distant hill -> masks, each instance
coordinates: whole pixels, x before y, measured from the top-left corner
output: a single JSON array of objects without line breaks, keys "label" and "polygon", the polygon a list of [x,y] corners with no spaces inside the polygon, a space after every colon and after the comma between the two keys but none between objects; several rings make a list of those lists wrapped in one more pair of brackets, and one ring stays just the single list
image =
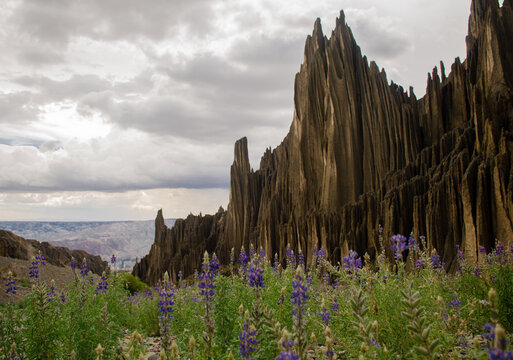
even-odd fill
[{"label": "distant hill", "polygon": [[108,271],[109,266],[107,262],[102,260],[99,256],[91,254],[83,250],[79,249],[72,250],[61,246],[55,246],[47,242],[41,242],[30,239],[25,239],[9,231],[0,229],[0,272],[4,267],[6,258],[25,260],[29,261],[40,252],[46,257],[46,262],[55,266],[64,267],[68,267],[73,257],[80,264],[85,257],[90,271],[99,275],[104,271]]},{"label": "distant hill", "polygon": [[[0,229],[7,230],[27,239],[34,239],[40,241],[45,241],[58,246],[84,250],[92,254],[101,256],[104,260],[108,261],[112,254],[116,254],[120,267],[128,269],[132,267],[135,262],[136,258],[148,253],[155,236],[155,224],[153,219],[146,221],[121,221],[99,222],[51,222],[29,221],[0,221]],[[165,219],[166,225],[172,227],[176,219]]]}]

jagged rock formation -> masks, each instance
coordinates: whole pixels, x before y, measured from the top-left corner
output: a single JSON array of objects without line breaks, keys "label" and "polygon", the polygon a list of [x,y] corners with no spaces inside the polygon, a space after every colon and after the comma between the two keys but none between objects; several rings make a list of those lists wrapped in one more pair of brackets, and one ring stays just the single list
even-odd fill
[{"label": "jagged rock formation", "polygon": [[[428,76],[426,96],[418,100],[410,87],[408,93],[395,83],[389,84],[385,72],[362,55],[342,12],[329,39],[323,35],[319,19],[315,24],[313,34],[306,39],[304,62],[295,80],[294,115],[289,133],[277,148],[265,150],[258,171],[252,171],[249,164],[245,137],[235,144],[235,158],[231,170],[230,202],[227,211],[215,214],[216,222],[207,217],[188,217],[181,226],[190,230],[157,230],[156,242],[149,255],[134,268],[134,273],[149,283],[157,281],[165,270],[175,273],[180,269],[187,274],[200,266],[203,250],[215,249],[222,262],[227,262],[230,249],[252,244],[263,246],[269,256],[277,251],[283,260],[287,242],[295,249],[301,248],[309,262],[312,247],[324,246],[333,262],[339,261],[351,248],[372,255],[378,250],[377,235],[379,223],[384,227],[385,239],[396,233],[426,235],[429,245],[436,248],[449,267],[453,264],[456,243],[461,245],[467,256],[479,260],[478,246],[493,247],[496,238],[507,245],[513,238],[513,18],[513,0],[505,0],[501,8],[496,0],[473,0],[467,39],[467,58],[463,63],[457,57],[448,76],[442,63]],[[205,222],[204,237],[198,238],[200,231],[194,226]]]},{"label": "jagged rock formation", "polygon": [[0,229],[0,256],[20,259],[25,260],[29,260],[40,251],[45,257],[48,263],[58,266],[68,266],[73,256],[79,264],[85,257],[90,270],[96,274],[101,275],[103,271],[108,271],[109,267],[107,262],[102,260],[100,256],[94,256],[82,250],[71,250],[65,247],[60,247],[54,246],[46,242],[39,242],[35,240],[25,239],[9,231]]},{"label": "jagged rock formation", "polygon": [[173,227],[170,229],[165,225],[162,210],[159,210],[155,221],[155,241],[151,248],[150,253],[138,262],[134,268],[134,273],[144,281],[151,283],[157,282],[167,270],[171,278],[176,280],[179,271],[182,270],[186,275],[190,275],[194,270],[200,268],[204,252],[207,251],[210,253],[214,252],[222,229],[225,211],[221,207],[216,215],[212,215],[198,216],[190,215],[185,219],[177,219]]}]

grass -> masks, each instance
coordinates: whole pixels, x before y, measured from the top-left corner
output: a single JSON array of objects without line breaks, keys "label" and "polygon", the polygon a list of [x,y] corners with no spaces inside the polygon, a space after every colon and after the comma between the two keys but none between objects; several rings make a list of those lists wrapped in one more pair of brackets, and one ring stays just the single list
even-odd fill
[{"label": "grass", "polygon": [[[113,273],[107,278],[108,290],[97,292],[98,284],[91,282],[88,275],[76,274],[74,282],[61,294],[53,294],[51,285],[32,279],[32,290],[22,302],[1,304],[0,358],[11,359],[13,354],[22,359],[115,359],[138,359],[145,351],[143,337],[158,335],[162,338],[161,358],[192,359],[398,359],[505,359],[513,327],[513,251],[507,252],[499,245],[477,265],[459,255],[459,271],[447,273],[434,255],[412,242],[394,248],[396,258],[392,260],[386,257],[384,251],[372,262],[353,253],[344,259],[343,266],[332,266],[321,251],[317,261],[306,269],[303,265],[272,266],[267,259],[255,253],[245,265],[234,264],[219,274],[219,264],[206,254],[203,272],[212,276],[198,276],[172,285],[165,277],[155,288],[149,288],[130,275]],[[119,341],[127,330],[133,333],[126,347],[120,347]],[[298,260],[289,252],[289,262]]]}]

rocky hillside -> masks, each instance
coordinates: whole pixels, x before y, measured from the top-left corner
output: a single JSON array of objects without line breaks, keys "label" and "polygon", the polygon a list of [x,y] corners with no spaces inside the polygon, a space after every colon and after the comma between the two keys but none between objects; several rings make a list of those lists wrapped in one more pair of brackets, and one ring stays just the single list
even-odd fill
[{"label": "rocky hillside", "polygon": [[[70,222],[16,221],[0,221],[0,229],[7,230],[27,239],[35,239],[48,242],[56,246],[62,246],[71,249],[79,249],[84,250],[91,254],[100,256],[108,261],[114,253],[118,260],[118,268],[132,268],[137,259],[148,252],[154,240],[154,224],[152,220],[146,221],[116,221],[94,222]],[[165,219],[167,225],[172,226],[175,219]]]},{"label": "rocky hillside", "polygon": [[328,249],[329,258],[336,263],[351,249],[372,255],[377,251],[377,231],[381,223],[386,239],[396,233],[426,235],[429,246],[436,248],[448,266],[453,266],[455,245],[459,244],[469,258],[479,260],[479,246],[492,247],[496,239],[508,245],[513,237],[513,17],[513,0],[505,0],[501,8],[496,0],[473,0],[471,7],[467,39],[467,58],[463,62],[457,58],[447,74],[443,63],[428,76],[426,95],[418,100],[413,92],[388,81],[385,71],[362,55],[342,12],[329,39],[323,34],[320,21],[316,21],[313,34],[306,39],[304,62],[295,80],[294,115],[289,133],[277,149],[266,149],[257,172],[250,169],[245,137],[235,144],[235,157],[231,170],[231,183],[229,208],[213,216],[190,216],[169,230],[163,225],[161,212],[157,217],[155,242],[150,252],[134,269],[134,273],[149,283],[155,283],[166,270],[175,275],[180,270],[187,274],[200,267],[203,252],[215,250],[223,263],[227,262],[232,246],[238,252],[242,245],[263,246],[269,257],[276,252],[284,259],[287,242],[296,250],[301,248],[309,261],[312,248],[322,246]]},{"label": "rocky hillside", "polygon": [[71,250],[65,247],[56,246],[52,245],[47,242],[39,242],[35,240],[28,240],[16,235],[12,232],[0,229],[0,257],[4,257],[25,260],[29,260],[40,251],[45,257],[48,263],[60,267],[68,266],[73,256],[79,264],[85,256],[89,268],[93,273],[101,275],[103,271],[108,271],[109,267],[107,262],[102,260],[100,256],[94,256],[82,250]]}]

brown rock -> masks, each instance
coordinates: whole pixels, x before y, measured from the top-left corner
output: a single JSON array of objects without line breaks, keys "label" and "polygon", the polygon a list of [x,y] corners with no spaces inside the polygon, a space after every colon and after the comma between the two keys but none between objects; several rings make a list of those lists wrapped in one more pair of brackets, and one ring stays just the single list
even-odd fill
[{"label": "brown rock", "polygon": [[323,35],[319,19],[315,22],[313,34],[306,39],[304,62],[295,80],[294,115],[289,133],[275,150],[266,149],[257,172],[250,169],[245,137],[235,144],[235,158],[231,170],[230,200],[227,211],[211,217],[189,217],[163,235],[157,234],[154,249],[134,269],[135,274],[153,284],[166,269],[174,273],[180,268],[187,273],[199,267],[202,251],[215,249],[222,262],[227,262],[230,249],[248,245],[263,246],[270,258],[276,251],[283,260],[287,242],[295,249],[301,248],[309,261],[312,248],[322,246],[327,249],[331,261],[337,262],[351,249],[372,255],[377,251],[377,228],[382,223],[386,239],[395,233],[426,235],[430,247],[435,247],[449,267],[453,266],[458,243],[468,256],[478,260],[480,245],[490,249],[497,239],[508,245],[513,237],[513,17],[512,0],[506,0],[501,8],[495,0],[473,0],[467,39],[467,59],[462,63],[457,57],[447,77],[443,63],[428,76],[426,96],[417,100],[411,88],[409,94],[394,83],[389,84],[384,70],[363,57],[342,12],[330,39]]}]

